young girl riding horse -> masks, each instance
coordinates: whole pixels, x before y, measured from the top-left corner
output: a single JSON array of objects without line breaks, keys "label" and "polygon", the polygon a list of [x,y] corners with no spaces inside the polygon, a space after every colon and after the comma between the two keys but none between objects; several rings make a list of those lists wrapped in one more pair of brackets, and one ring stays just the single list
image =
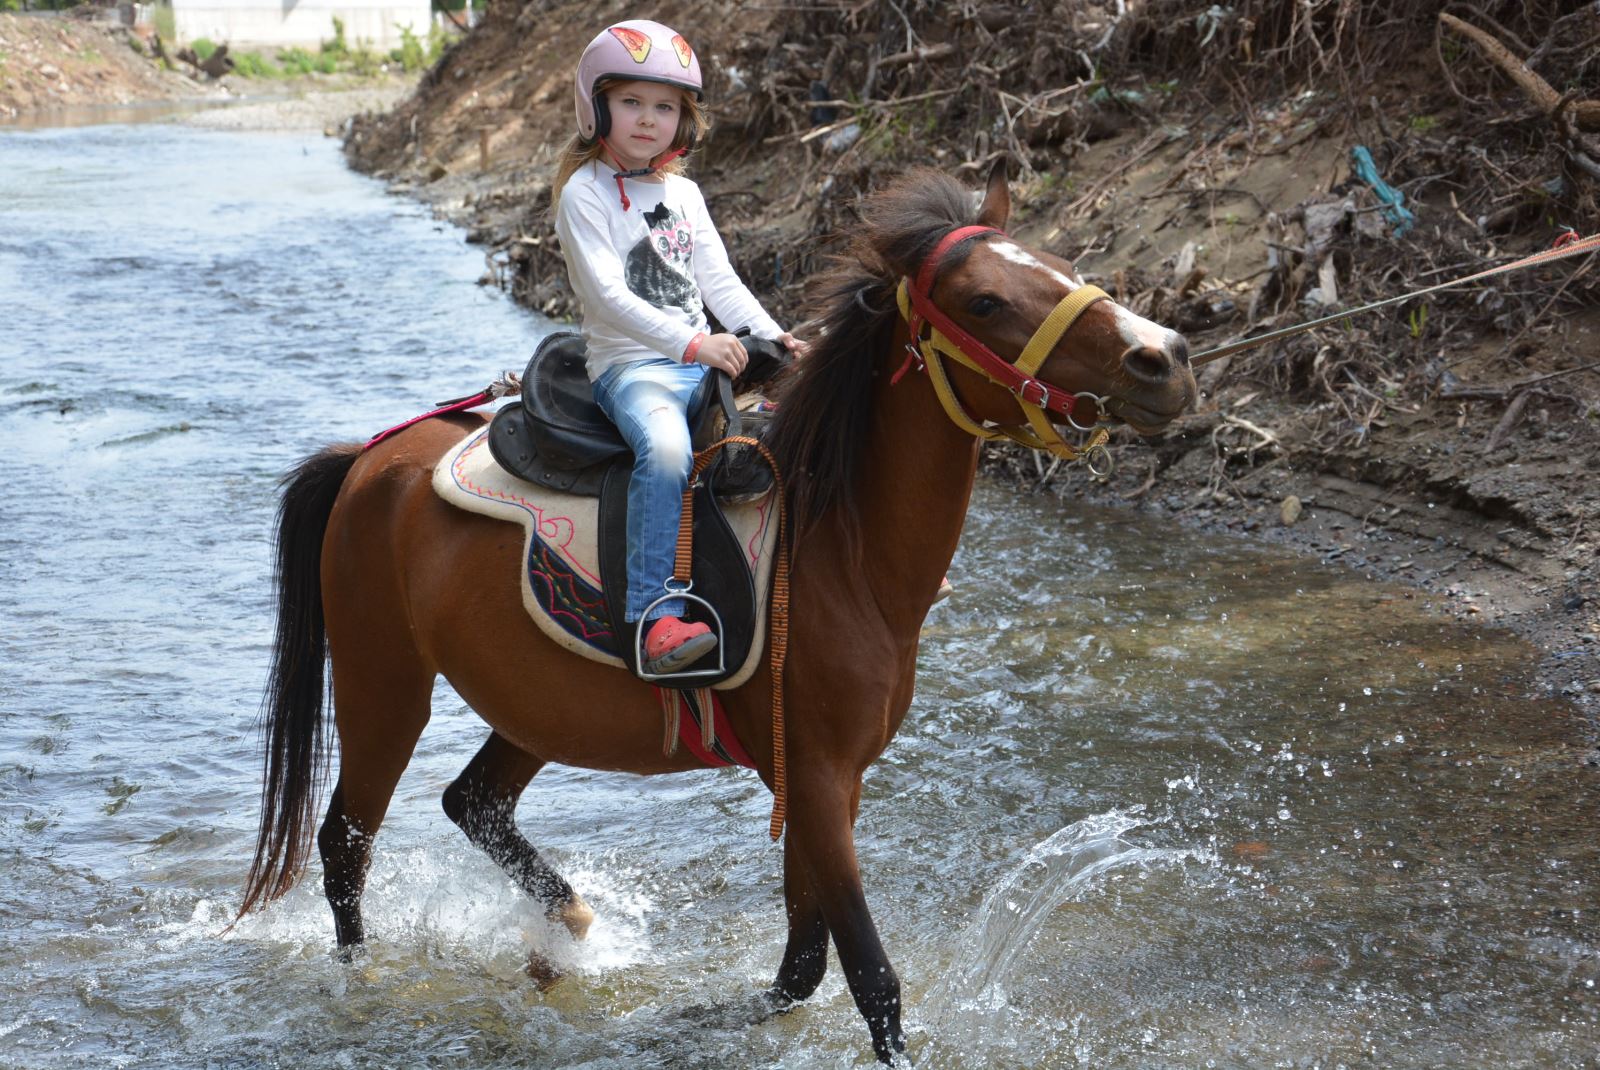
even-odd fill
[{"label": "young girl riding horse", "polygon": [[643,672],[675,673],[715,650],[718,640],[705,623],[684,621],[684,599],[667,598],[684,491],[693,458],[686,407],[708,368],[738,376],[748,357],[733,333],[708,333],[707,308],[724,327],[779,341],[797,355],[806,347],[772,320],[734,271],[697,185],[682,174],[682,160],[705,130],[700,62],[683,36],[656,21],[634,20],[611,25],[589,43],[578,64],[575,88],[578,133],[564,150],[554,181],[555,224],[572,287],[581,302],[587,371],[597,401],[636,453],[628,497],[626,622],[644,620]]}]

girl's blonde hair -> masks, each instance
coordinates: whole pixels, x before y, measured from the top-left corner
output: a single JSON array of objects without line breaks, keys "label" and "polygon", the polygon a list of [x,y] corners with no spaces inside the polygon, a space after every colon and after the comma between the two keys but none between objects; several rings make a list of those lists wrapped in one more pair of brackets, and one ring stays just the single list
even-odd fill
[{"label": "girl's blonde hair", "polygon": [[[555,210],[561,192],[567,182],[578,169],[594,160],[600,159],[604,151],[599,138],[587,143],[578,135],[574,135],[558,156],[551,187],[551,212]],[[677,130],[668,151],[688,147],[692,140],[702,143],[710,127],[707,111],[693,93],[683,89],[680,93],[681,105]],[[659,169],[665,173],[683,174],[685,158],[681,156],[673,159]],[[626,79],[602,79],[596,86],[597,92],[603,92]]]}]

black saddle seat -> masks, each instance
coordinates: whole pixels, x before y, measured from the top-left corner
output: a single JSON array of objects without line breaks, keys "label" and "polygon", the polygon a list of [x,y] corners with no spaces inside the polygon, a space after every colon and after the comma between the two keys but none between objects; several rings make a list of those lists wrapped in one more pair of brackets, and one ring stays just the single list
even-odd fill
[{"label": "black saddle seat", "polygon": [[[580,334],[560,331],[545,338],[530,359],[522,379],[521,403],[503,407],[492,420],[489,448],[498,464],[518,477],[552,489],[587,496],[598,496],[608,468],[618,458],[632,455],[619,430],[596,403],[585,365],[586,348]],[[732,387],[725,375],[716,372],[706,375],[691,398],[686,412],[697,450],[711,443],[716,429],[729,434],[741,433],[743,421],[734,406]],[[740,383],[755,386],[768,380],[788,362],[788,355],[780,344],[742,334],[750,359]],[[724,495],[751,492],[747,479],[733,479],[733,456],[716,481]],[[758,460],[754,465],[742,465],[756,481],[766,469]]]}]

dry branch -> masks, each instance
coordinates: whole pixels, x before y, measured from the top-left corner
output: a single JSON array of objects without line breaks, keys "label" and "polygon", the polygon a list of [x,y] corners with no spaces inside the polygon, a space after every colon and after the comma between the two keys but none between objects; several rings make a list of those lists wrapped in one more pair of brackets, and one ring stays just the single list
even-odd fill
[{"label": "dry branch", "polygon": [[916,47],[886,56],[880,62],[881,67],[891,67],[906,63],[921,62],[948,57],[956,52],[955,44],[941,43],[932,45]]},{"label": "dry branch", "polygon": [[[1439,18],[1441,23],[1466,37],[1479,47],[1490,61],[1498,67],[1520,87],[1528,98],[1545,114],[1553,116],[1563,102],[1560,94],[1497,39],[1487,32],[1447,13],[1440,13]],[[1600,101],[1584,100],[1571,102],[1567,109],[1578,128],[1585,131],[1600,131]]]}]

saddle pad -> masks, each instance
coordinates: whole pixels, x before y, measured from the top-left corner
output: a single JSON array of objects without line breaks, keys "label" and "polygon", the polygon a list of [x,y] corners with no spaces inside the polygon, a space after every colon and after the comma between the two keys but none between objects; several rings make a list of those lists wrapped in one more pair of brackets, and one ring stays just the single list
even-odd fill
[{"label": "saddle pad", "polygon": [[[524,606],[544,633],[567,649],[603,664],[626,668],[620,652],[632,636],[617,637],[608,616],[602,586],[598,540],[599,500],[541,487],[512,476],[495,462],[488,447],[488,426],[472,432],[444,454],[433,472],[433,488],[446,502],[470,512],[521,524],[526,535],[519,582]],[[765,650],[769,588],[777,541],[776,502],[771,492],[753,503],[725,505],[725,517],[744,549],[755,590],[757,614],[750,650],[735,674],[715,686],[726,691],[741,685],[753,674]]]}]

